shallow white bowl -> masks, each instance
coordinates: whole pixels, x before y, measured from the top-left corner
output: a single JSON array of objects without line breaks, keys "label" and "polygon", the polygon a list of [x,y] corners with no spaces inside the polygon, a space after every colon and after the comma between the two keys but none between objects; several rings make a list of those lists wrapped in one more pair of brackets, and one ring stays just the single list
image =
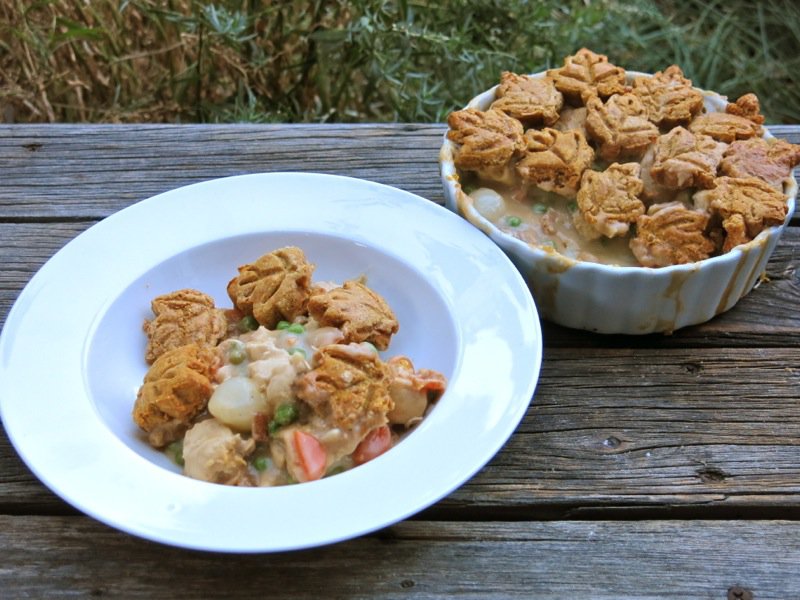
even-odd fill
[{"label": "shallow white bowl", "polygon": [[[163,543],[190,548],[230,552],[259,552],[304,548],[350,538],[396,522],[437,501],[467,480],[497,452],[525,414],[537,382],[541,357],[541,336],[535,306],[522,278],[504,254],[482,234],[446,209],[399,189],[351,178],[308,174],[284,173],[243,176],[210,181],[174,190],[136,204],[95,225],[65,246],[30,280],[10,312],[0,337],[0,411],[8,436],[27,465],[52,490],[81,511],[119,529]],[[161,293],[190,286],[212,295],[219,306],[231,306],[224,288],[238,266],[289,243],[302,247],[315,268],[314,279],[339,281],[363,275],[395,310],[401,326],[385,356],[405,354],[419,367],[438,369],[448,377],[448,389],[425,420],[393,449],[365,465],[320,481],[275,488],[245,488],[219,485],[187,478],[161,453],[150,447],[130,416],[145,371],[142,320],[150,315],[150,299]]]},{"label": "shallow white bowl", "polygon": [[[620,267],[575,260],[517,239],[503,232],[477,211],[470,196],[463,192],[453,160],[455,146],[445,135],[439,158],[446,205],[488,235],[511,259],[525,278],[534,296],[541,317],[564,326],[603,333],[644,334],[659,332],[669,333],[680,328],[705,322],[730,309],[755,286],[794,211],[797,185],[793,177],[786,188],[789,197],[787,217],[782,225],[764,230],[753,240],[722,255],[694,263],[660,268]],[[466,107],[485,111],[495,99],[496,86],[472,99]],[[707,111],[723,111],[728,99],[715,93],[703,91]],[[646,74],[628,71],[629,79]],[[536,73],[534,77],[543,77],[545,73]],[[765,137],[773,137],[765,131]]]}]

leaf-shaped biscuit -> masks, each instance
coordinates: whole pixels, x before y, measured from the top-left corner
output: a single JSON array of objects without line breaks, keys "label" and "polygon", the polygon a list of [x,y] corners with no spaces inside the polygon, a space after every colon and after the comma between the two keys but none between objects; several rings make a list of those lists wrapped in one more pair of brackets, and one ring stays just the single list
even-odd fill
[{"label": "leaf-shaped biscuit", "polygon": [[[693,197],[696,206],[718,213],[722,219],[724,228],[727,220],[729,225],[737,223],[729,220],[735,215],[740,215],[744,221],[746,232],[749,239],[753,239],[766,227],[780,225],[785,219],[788,209],[785,195],[762,180],[754,177],[738,178],[724,176],[716,179],[713,188],[695,193]],[[736,234],[741,234],[737,229]]]},{"label": "leaf-shaped biscuit", "polygon": [[536,78],[524,75],[520,75],[510,72],[502,72],[501,81],[496,92],[496,100],[492,103],[491,108],[499,110],[529,126],[551,126],[559,119],[559,112],[563,105],[563,96],[556,88],[551,78]]},{"label": "leaf-shaped biscuit", "polygon": [[645,210],[644,203],[638,198],[643,186],[640,176],[640,165],[636,163],[627,163],[623,164],[613,163],[604,171],[585,170],[577,196],[578,211],[573,214],[573,218],[580,219],[599,233],[609,238],[627,235],[630,226]]},{"label": "leaf-shaped biscuit", "polygon": [[228,294],[236,307],[245,314],[251,315],[262,325],[272,330],[280,320],[293,321],[296,317],[305,314],[307,301],[310,294],[310,284],[314,266],[308,263],[302,250],[296,247],[285,247],[264,255],[254,262],[239,267],[239,275],[231,280],[227,288]]},{"label": "leaf-shaped biscuit", "polygon": [[604,160],[611,161],[623,157],[638,158],[659,135],[658,129],[647,118],[646,111],[637,97],[631,94],[619,94],[611,97],[604,103],[598,98],[592,98],[587,103],[587,111],[586,128],[589,136],[599,144],[599,154]]},{"label": "leaf-shaped biscuit", "polygon": [[587,100],[593,96],[604,98],[626,91],[625,78],[625,70],[608,62],[608,56],[597,54],[586,48],[582,48],[575,55],[567,56],[561,68],[548,70],[547,75],[553,79],[557,88],[571,104],[576,105],[585,104]]},{"label": "leaf-shaped biscuit", "polygon": [[452,112],[448,117],[449,130],[447,134],[448,139],[459,145],[456,150],[454,160],[457,168],[467,170],[478,170],[488,167],[495,167],[505,165],[518,153],[524,149],[523,134],[523,125],[518,121],[499,110],[491,109],[485,112],[473,109]]},{"label": "leaf-shaped biscuit", "polygon": [[575,194],[580,183],[581,176],[594,159],[594,151],[580,132],[576,130],[563,132],[550,128],[539,130],[530,129],[525,133],[526,153],[517,164],[517,172],[523,180],[547,191],[551,191],[564,196],[571,196]]},{"label": "leaf-shaped biscuit", "polygon": [[637,219],[636,236],[630,240],[630,248],[640,264],[646,267],[661,267],[677,264],[691,263],[708,258],[716,247],[714,243],[705,233],[709,220],[709,215],[705,211],[691,209],[678,201],[662,204],[657,204],[650,207],[647,213]]},{"label": "leaf-shaped biscuit", "polygon": [[763,180],[776,189],[782,191],[785,180],[791,176],[793,170],[800,162],[800,146],[777,139],[766,140],[761,138],[755,138],[745,141],[737,141],[733,143],[725,150],[720,167],[720,172],[725,175],[738,178],[753,176]]},{"label": "leaf-shaped biscuit", "polygon": [[668,188],[679,189],[694,187],[708,188],[712,186],[726,146],[705,135],[693,133],[682,127],[677,127],[658,138],[655,147],[655,156],[650,173],[656,182]]},{"label": "leaf-shaped biscuit", "polygon": [[662,72],[658,72],[652,76],[643,76],[635,78],[633,84],[633,93],[640,98],[647,111],[648,117],[652,122],[661,127],[671,127],[688,124],[703,108],[703,97],[701,92],[693,88],[690,80],[684,77],[682,70],[676,65],[672,65]]}]

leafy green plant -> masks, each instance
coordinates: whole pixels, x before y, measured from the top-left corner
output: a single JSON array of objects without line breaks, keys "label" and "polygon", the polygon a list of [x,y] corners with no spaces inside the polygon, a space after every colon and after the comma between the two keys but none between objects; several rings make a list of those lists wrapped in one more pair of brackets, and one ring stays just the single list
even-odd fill
[{"label": "leafy green plant", "polygon": [[800,88],[797,75],[800,64],[800,6],[792,0],[766,0],[757,4],[738,0],[562,0],[454,0],[446,3],[427,0],[285,0],[95,0],[7,0],[0,2],[0,103],[3,114],[24,121],[366,122],[371,121],[436,122],[497,81],[502,71],[532,72],[560,65],[563,57],[584,46],[608,55],[610,60],[629,69],[652,72],[677,62],[698,86],[735,97],[754,90],[761,98],[763,110],[771,122],[800,122]]}]

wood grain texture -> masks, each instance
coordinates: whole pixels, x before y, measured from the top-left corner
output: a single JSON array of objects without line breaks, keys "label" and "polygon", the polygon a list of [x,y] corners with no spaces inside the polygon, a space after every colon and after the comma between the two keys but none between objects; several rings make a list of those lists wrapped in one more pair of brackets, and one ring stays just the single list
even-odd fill
[{"label": "wood grain texture", "polygon": [[126,536],[86,518],[33,517],[0,517],[0,543],[4,550],[0,587],[8,598],[167,598],[174,600],[212,597],[241,598],[509,598],[618,600],[625,597],[639,600],[705,598],[725,600],[731,590],[749,591],[757,600],[783,600],[800,597],[800,523],[776,521],[742,523],[726,521],[515,523],[404,522],[370,536],[329,547],[283,554],[234,556],[181,551]]},{"label": "wood grain texture", "polygon": [[438,153],[444,131],[441,125],[387,124],[383,125],[244,125],[173,126],[169,125],[0,126],[0,163],[7,166],[0,185],[0,218],[101,218],[145,198],[178,187],[214,178],[261,172],[294,171],[327,173],[361,178],[398,187],[440,203],[444,202],[438,174]]}]

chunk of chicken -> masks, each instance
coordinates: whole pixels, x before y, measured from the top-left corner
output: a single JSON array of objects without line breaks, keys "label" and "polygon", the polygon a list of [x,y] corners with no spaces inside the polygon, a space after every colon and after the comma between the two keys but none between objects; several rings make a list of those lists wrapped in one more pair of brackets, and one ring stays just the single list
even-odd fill
[{"label": "chunk of chicken", "polygon": [[183,445],[184,473],[192,478],[219,484],[252,486],[255,482],[250,473],[246,459],[255,450],[255,441],[251,438],[246,440],[215,419],[211,418],[199,422],[186,432]]},{"label": "chunk of chicken", "polygon": [[180,438],[189,426],[192,419],[201,413],[205,409],[213,391],[213,374],[219,360],[213,347],[191,344],[170,350],[161,355],[150,367],[138,392],[133,411],[133,418],[136,424],[147,433],[149,443],[155,447],[161,447]]},{"label": "chunk of chicken", "polygon": [[562,94],[557,90],[552,79],[548,78],[536,78],[525,75],[520,75],[507,71],[502,73],[500,83],[496,92],[496,100],[492,103],[491,108],[499,110],[529,126],[551,126],[559,119],[559,112],[564,102]]},{"label": "chunk of chicken", "polygon": [[213,299],[204,293],[191,289],[182,289],[153,298],[151,308],[155,318],[144,321],[143,328],[148,338],[145,359],[149,364],[169,350],[192,343],[214,346],[226,335],[227,323],[224,311],[216,308]]},{"label": "chunk of chicken", "polygon": [[550,191],[565,196],[573,196],[577,191],[582,174],[594,160],[594,151],[580,132],[576,130],[563,132],[550,128],[540,130],[530,129],[525,133],[526,153],[517,164],[517,172],[524,181],[546,191]]},{"label": "chunk of chicken", "polygon": [[305,314],[310,290],[311,277],[315,266],[308,263],[302,249],[295,247],[285,247],[263,255],[254,262],[238,267],[239,274],[229,282],[227,288],[228,294],[237,309],[248,315],[252,315],[260,324],[272,330],[280,320],[292,321],[297,317]]},{"label": "chunk of chicken", "polygon": [[295,390],[297,397],[309,404],[318,415],[336,427],[348,430],[358,429],[363,433],[387,423],[387,414],[395,407],[389,392],[389,376],[387,368],[373,348],[366,344],[336,344],[323,347],[315,354],[314,369],[295,380]]},{"label": "chunk of chicken", "polygon": [[493,181],[508,182],[513,173],[510,164],[524,150],[523,127],[521,122],[496,109],[490,109],[486,112],[473,109],[452,112],[448,117],[449,128],[447,138],[457,145],[454,155],[454,163],[457,168],[477,173],[482,179]]},{"label": "chunk of chicken", "polygon": [[598,98],[592,98],[587,103],[586,129],[590,137],[599,144],[598,154],[605,160],[612,161],[622,157],[631,158],[638,158],[659,135],[657,127],[647,119],[647,114],[640,100],[634,94],[619,94],[611,97],[604,103]]},{"label": "chunk of chicken", "polygon": [[652,76],[635,77],[633,84],[633,92],[642,102],[646,110],[648,119],[660,127],[669,128],[679,125],[686,125],[703,109],[703,96],[700,91],[692,87],[692,82],[685,77],[681,69],[676,65],[672,65],[662,72],[658,72]]},{"label": "chunk of chicken", "polygon": [[615,94],[624,93],[627,89],[625,82],[625,70],[609,62],[607,56],[595,53],[585,47],[573,55],[565,57],[563,67],[547,71],[547,75],[553,79],[556,87],[564,96],[566,100],[575,106],[585,104],[588,99],[594,96],[607,98]]},{"label": "chunk of chicken", "polygon": [[439,372],[427,369],[415,370],[413,363],[409,358],[402,356],[395,356],[386,362],[389,369],[389,391],[395,407],[387,414],[390,423],[411,427],[422,419],[429,404],[436,401],[444,392],[446,387],[446,378]]},{"label": "chunk of chicken", "polygon": [[[573,218],[582,220],[598,233],[609,238],[627,235],[631,223],[635,222],[645,211],[645,206],[638,196],[642,192],[643,184],[640,176],[640,165],[636,163],[614,163],[602,172],[588,170],[584,172],[577,198],[578,211],[573,213]],[[576,223],[576,228],[583,234],[584,228]],[[588,236],[592,239],[598,236]]]},{"label": "chunk of chicken", "polygon": [[716,247],[713,241],[705,233],[710,218],[707,212],[688,208],[681,202],[651,205],[646,214],[638,218],[636,236],[630,240],[630,248],[640,264],[646,267],[661,267],[677,264],[691,263],[708,258]]},{"label": "chunk of chicken", "polygon": [[800,145],[791,144],[783,140],[755,138],[750,140],[733,142],[725,151],[720,166],[720,173],[736,178],[756,177],[764,181],[779,191],[783,190],[784,183],[791,175],[793,170],[800,162]]},{"label": "chunk of chicken", "polygon": [[674,189],[681,189],[693,187],[707,188],[713,185],[726,145],[701,134],[695,134],[682,127],[677,127],[659,137],[656,143],[654,161],[650,173],[658,184]]},{"label": "chunk of chicken", "polygon": [[344,334],[343,343],[351,343],[370,342],[381,351],[387,349],[392,335],[398,331],[399,324],[392,310],[381,296],[363,284],[355,280],[349,280],[339,287],[313,294],[308,303],[309,314],[323,327],[335,327]]},{"label": "chunk of chicken", "polygon": [[[788,210],[786,196],[762,180],[754,177],[738,178],[724,176],[716,179],[713,188],[695,193],[693,197],[696,206],[715,212],[722,218],[722,225],[727,234],[725,244],[723,249],[729,249],[736,245],[752,240],[766,227],[781,225],[785,218]],[[729,242],[727,236],[733,236]]]}]

